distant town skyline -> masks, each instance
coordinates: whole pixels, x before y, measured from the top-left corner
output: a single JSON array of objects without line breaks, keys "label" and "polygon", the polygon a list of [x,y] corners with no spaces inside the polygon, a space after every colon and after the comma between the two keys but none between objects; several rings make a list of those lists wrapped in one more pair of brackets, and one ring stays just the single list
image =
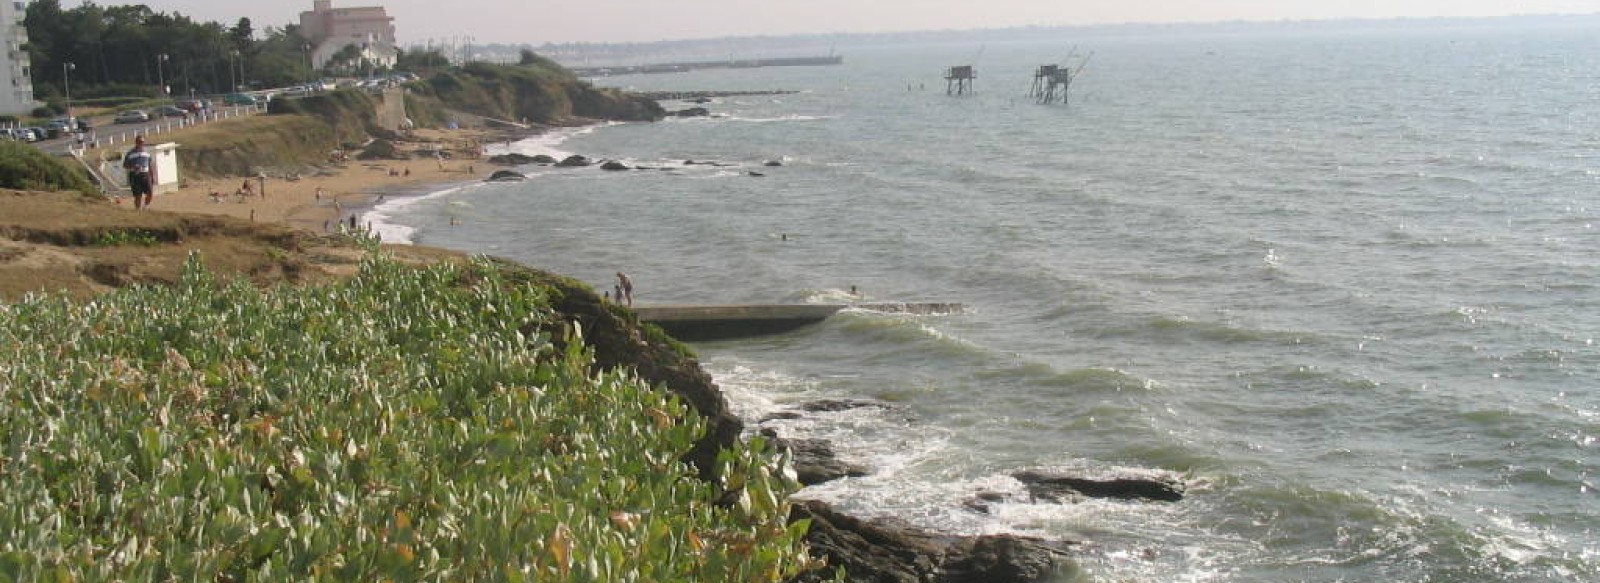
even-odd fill
[{"label": "distant town skyline", "polygon": [[[384,6],[394,19],[399,43],[454,42],[528,44],[584,42],[613,43],[743,36],[921,31],[925,30],[1146,23],[1414,18],[1419,17],[1482,17],[1543,14],[1595,14],[1600,7],[1594,0],[1405,0],[1338,2],[1323,0],[1122,0],[1110,3],[1067,0],[874,0],[808,0],[803,2],[732,0],[679,0],[675,2],[641,2],[634,0],[535,3],[524,0],[334,0],[334,7]],[[179,12],[194,19],[231,24],[247,16],[258,30],[297,22],[299,12],[311,9],[312,0],[270,3],[257,0],[99,0],[100,5],[144,4],[160,12]],[[75,8],[82,1],[60,0],[63,8]]]}]

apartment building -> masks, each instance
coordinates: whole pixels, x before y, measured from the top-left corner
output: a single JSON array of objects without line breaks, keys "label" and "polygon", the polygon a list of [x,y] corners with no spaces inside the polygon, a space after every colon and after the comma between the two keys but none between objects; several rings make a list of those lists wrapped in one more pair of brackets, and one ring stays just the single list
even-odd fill
[{"label": "apartment building", "polygon": [[26,11],[26,3],[20,0],[0,0],[0,39],[4,39],[0,51],[0,115],[16,115],[29,113],[40,104],[35,101],[33,90],[30,58],[24,47],[28,41],[24,20]]},{"label": "apartment building", "polygon": [[385,8],[379,6],[340,8],[333,8],[331,0],[315,0],[313,10],[300,13],[300,30],[312,45],[310,57],[314,68],[322,69],[332,57],[345,47],[353,45],[362,50],[362,57],[381,67],[393,66],[398,53],[393,18],[387,15]]}]

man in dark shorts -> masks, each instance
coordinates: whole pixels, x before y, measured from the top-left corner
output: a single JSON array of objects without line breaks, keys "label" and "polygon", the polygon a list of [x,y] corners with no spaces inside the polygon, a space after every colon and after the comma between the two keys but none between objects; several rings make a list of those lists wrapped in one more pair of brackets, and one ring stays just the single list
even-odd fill
[{"label": "man in dark shorts", "polygon": [[124,155],[122,165],[126,172],[127,181],[133,195],[134,205],[136,209],[147,207],[153,202],[151,167],[152,160],[150,154],[145,148],[145,140],[143,136],[136,136],[135,141],[135,146]]}]

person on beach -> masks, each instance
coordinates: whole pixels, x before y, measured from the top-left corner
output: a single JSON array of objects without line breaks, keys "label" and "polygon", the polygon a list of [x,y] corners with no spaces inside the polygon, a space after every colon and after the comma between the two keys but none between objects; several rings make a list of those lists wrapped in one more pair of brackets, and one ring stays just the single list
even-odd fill
[{"label": "person on beach", "polygon": [[623,301],[631,308],[633,304],[633,283],[628,275],[620,271],[616,273],[619,280],[619,288],[621,293],[619,295],[619,301]]},{"label": "person on beach", "polygon": [[235,194],[239,197],[251,197],[255,196],[255,189],[250,179],[245,179]]},{"label": "person on beach", "polygon": [[135,146],[123,156],[122,166],[126,172],[127,182],[132,193],[135,209],[141,209],[147,207],[153,202],[153,187],[151,173],[151,155],[145,148],[145,138],[141,135],[135,137]]}]

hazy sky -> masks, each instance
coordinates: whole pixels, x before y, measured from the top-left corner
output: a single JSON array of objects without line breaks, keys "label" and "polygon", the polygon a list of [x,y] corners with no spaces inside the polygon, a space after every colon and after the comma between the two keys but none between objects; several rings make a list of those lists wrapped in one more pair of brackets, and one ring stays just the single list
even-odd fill
[{"label": "hazy sky", "polygon": [[[1185,22],[1448,16],[1491,16],[1521,14],[1589,14],[1600,12],[1600,2],[1589,0],[872,0],[334,0],[334,7],[384,6],[395,19],[400,44],[469,37],[479,43],[613,42],[806,33],[869,32],[1001,27],[1027,25],[1068,25],[1131,22]],[[161,12],[179,12],[198,20],[231,23],[248,16],[258,29],[298,22],[298,12],[311,9],[312,0],[148,0],[143,3]],[[135,4],[138,0],[98,0],[100,5]],[[63,7],[77,7],[79,0],[61,0]]]}]

